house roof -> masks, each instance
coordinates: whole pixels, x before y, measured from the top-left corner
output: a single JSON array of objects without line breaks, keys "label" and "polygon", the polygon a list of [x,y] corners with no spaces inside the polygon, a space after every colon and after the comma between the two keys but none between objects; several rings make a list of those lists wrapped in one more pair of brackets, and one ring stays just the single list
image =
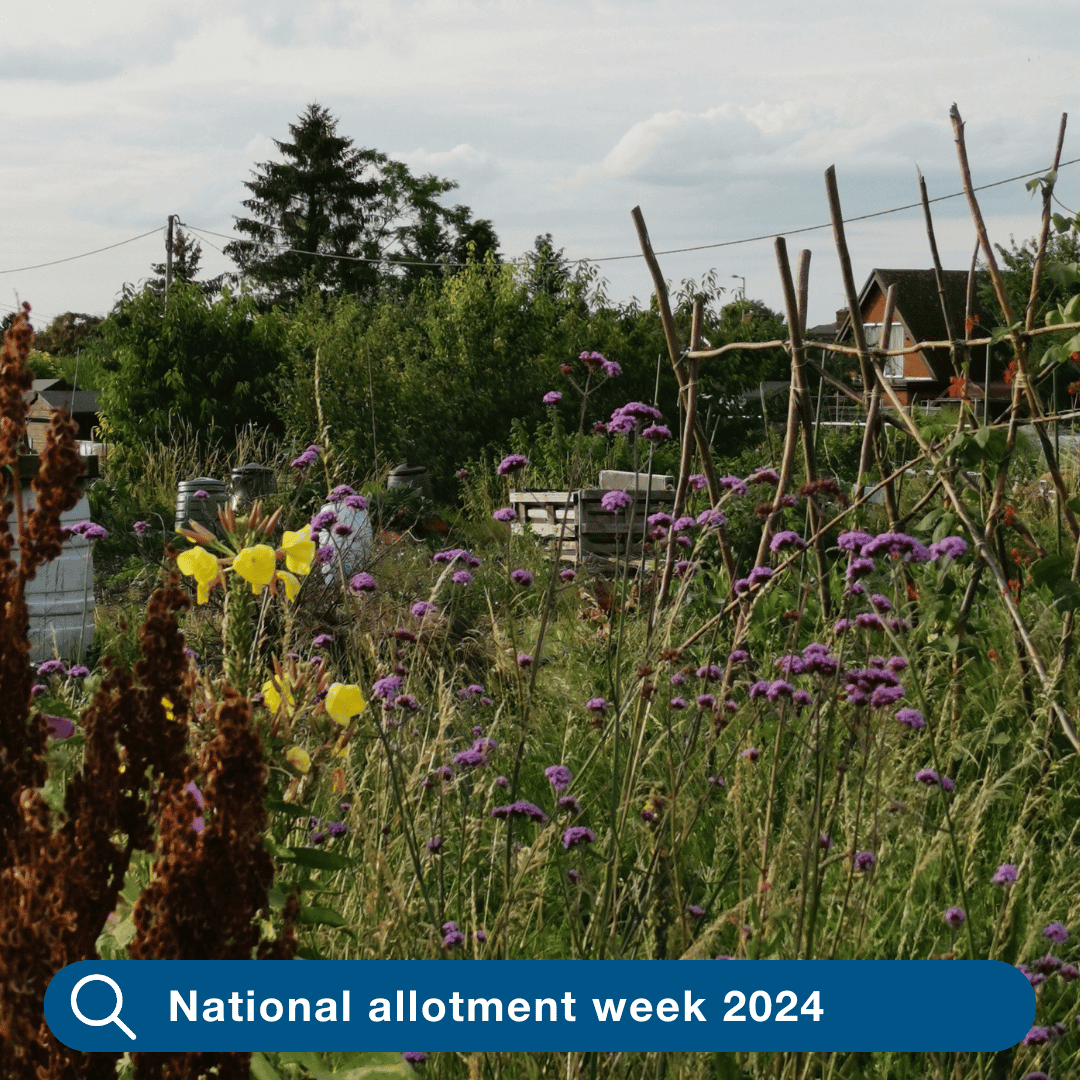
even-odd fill
[{"label": "house roof", "polygon": [[96,414],[99,410],[98,394],[93,391],[54,390],[40,390],[29,397],[30,404],[39,399],[54,409],[68,409],[73,414],[81,414],[85,413]]},{"label": "house roof", "polygon": [[[890,286],[896,284],[896,315],[912,342],[949,339],[934,269],[886,269],[874,268],[858,297],[861,311],[876,288],[884,295]],[[964,335],[968,270],[943,270],[942,283],[953,332],[959,340]],[[924,354],[938,379],[946,379],[951,373],[948,349],[927,350]],[[972,311],[978,322],[988,326],[985,313],[980,310],[977,295],[973,295]],[[838,341],[850,333],[850,313],[842,322],[837,335]]]}]

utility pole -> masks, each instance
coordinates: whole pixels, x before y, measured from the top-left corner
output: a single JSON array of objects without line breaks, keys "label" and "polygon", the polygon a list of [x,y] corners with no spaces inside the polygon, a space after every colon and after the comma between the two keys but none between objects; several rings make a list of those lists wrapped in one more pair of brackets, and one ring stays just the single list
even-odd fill
[{"label": "utility pole", "polygon": [[174,215],[170,214],[168,217],[166,246],[166,265],[165,288],[165,307],[167,311],[168,296],[172,279],[173,235]]}]

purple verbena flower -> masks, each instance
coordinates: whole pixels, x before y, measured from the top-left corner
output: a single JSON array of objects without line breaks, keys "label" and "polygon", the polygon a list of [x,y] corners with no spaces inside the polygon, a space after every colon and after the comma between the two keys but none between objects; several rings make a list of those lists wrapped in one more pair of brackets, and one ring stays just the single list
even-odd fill
[{"label": "purple verbena flower", "polygon": [[510,576],[512,581],[519,586],[526,587],[531,585],[533,581],[533,576],[531,572],[525,569],[516,569],[511,572]]},{"label": "purple verbena flower", "polygon": [[957,536],[948,536],[935,543],[931,544],[929,550],[931,558],[935,560],[945,557],[955,559],[963,556],[968,551],[968,542],[962,538]]},{"label": "purple verbena flower", "polygon": [[421,619],[432,612],[436,610],[436,604],[426,601],[418,601],[412,605],[411,612],[414,616]]},{"label": "purple verbena flower", "polygon": [[626,491],[616,489],[605,493],[601,499],[601,505],[604,510],[613,513],[619,513],[631,505],[634,501],[632,496]]},{"label": "purple verbena flower", "polygon": [[961,927],[966,920],[966,913],[962,908],[953,906],[947,909],[944,914],[944,919],[952,929],[957,930]]},{"label": "purple verbena flower", "polygon": [[510,473],[515,472],[529,465],[529,459],[523,455],[519,454],[512,454],[505,457],[500,463],[497,470],[499,477]]},{"label": "purple verbena flower", "polygon": [[748,491],[747,483],[738,477],[732,475],[728,475],[720,478],[718,482],[720,486],[737,494],[741,495],[745,495]]},{"label": "purple verbena flower", "polygon": [[451,577],[452,583],[460,585],[467,585],[471,583],[473,579],[472,575],[467,570],[458,570]]},{"label": "purple verbena flower", "polygon": [[670,430],[666,425],[658,424],[647,426],[641,433],[641,437],[649,441],[658,443],[664,441],[670,440],[673,436]]},{"label": "purple verbena flower", "polygon": [[553,406],[561,402],[563,395],[561,392],[552,390],[543,395],[543,401],[544,405]]},{"label": "purple verbena flower", "polygon": [[1060,922],[1052,922],[1043,929],[1043,935],[1055,943],[1061,944],[1068,940],[1069,933],[1066,927]]},{"label": "purple verbena flower", "polygon": [[512,507],[503,507],[493,512],[493,519],[500,522],[511,522],[516,521],[518,516],[516,510]]},{"label": "purple verbena flower", "polygon": [[596,837],[592,830],[584,826],[572,826],[564,832],[562,843],[564,848],[568,850],[586,843],[591,843],[595,841]]},{"label": "purple verbena flower", "polygon": [[572,774],[569,768],[564,765],[553,765],[545,768],[545,775],[558,793],[567,789],[572,781]]},{"label": "purple verbena flower", "polygon": [[370,574],[365,572],[361,572],[354,575],[350,578],[349,585],[350,590],[354,592],[365,592],[370,593],[376,591],[377,587],[377,580]]},{"label": "purple verbena flower", "polygon": [[856,854],[854,858],[854,864],[856,868],[862,871],[869,871],[876,863],[877,859],[873,852],[867,851],[861,851]]},{"label": "purple verbena flower", "polygon": [[540,808],[531,803],[524,800],[520,800],[506,806],[492,808],[491,816],[504,820],[512,816],[517,817],[523,817],[542,824],[547,822],[548,817]]},{"label": "purple verbena flower", "polygon": [[793,547],[800,551],[807,547],[806,541],[797,533],[791,530],[784,530],[775,534],[770,541],[770,550],[774,553],[778,552],[788,547]]},{"label": "purple verbena flower", "polygon": [[1016,865],[1007,863],[999,866],[990,881],[995,884],[1008,884],[1016,881],[1018,874]]}]

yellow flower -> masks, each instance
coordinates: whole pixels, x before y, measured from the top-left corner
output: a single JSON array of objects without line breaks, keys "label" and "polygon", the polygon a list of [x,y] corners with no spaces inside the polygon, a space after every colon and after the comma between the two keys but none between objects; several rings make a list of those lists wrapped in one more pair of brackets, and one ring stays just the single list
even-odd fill
[{"label": "yellow flower", "polygon": [[304,749],[294,746],[286,754],[286,761],[303,774],[307,774],[311,766],[311,759],[309,754]]},{"label": "yellow flower", "polygon": [[312,539],[312,531],[309,523],[297,532],[284,531],[281,548],[286,557],[286,568],[294,573],[304,575],[310,573],[316,550],[316,544]]},{"label": "yellow flower", "polygon": [[326,711],[334,721],[342,725],[347,725],[351,718],[363,712],[367,706],[358,685],[335,683],[329,687],[325,700]]},{"label": "yellow flower", "polygon": [[291,601],[294,600],[301,586],[297,577],[287,571],[278,571],[277,578],[283,583],[287,600]]},{"label": "yellow flower", "polygon": [[199,603],[205,603],[208,599],[210,589],[220,578],[220,567],[218,561],[211,553],[201,546],[196,546],[180,553],[177,559],[177,564],[182,573],[195,578],[197,585],[197,598]]},{"label": "yellow flower", "polygon": [[261,544],[244,548],[235,557],[233,565],[237,573],[252,585],[252,592],[256,595],[273,580],[276,567],[274,550],[268,545]]},{"label": "yellow flower", "polygon": [[165,715],[168,720],[175,720],[174,708],[173,704],[168,697],[162,697],[161,702],[165,710]]},{"label": "yellow flower", "polygon": [[[282,704],[282,697],[275,679],[270,679],[263,684],[262,691],[266,704],[272,713],[276,713]],[[286,698],[289,708],[295,707],[295,699],[286,682]]]}]

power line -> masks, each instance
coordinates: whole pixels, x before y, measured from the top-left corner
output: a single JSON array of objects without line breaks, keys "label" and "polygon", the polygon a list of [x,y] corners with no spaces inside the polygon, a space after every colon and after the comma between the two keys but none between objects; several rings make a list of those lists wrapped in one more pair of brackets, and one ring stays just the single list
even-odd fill
[{"label": "power line", "polygon": [[[747,238],[655,251],[656,256],[722,248],[773,239],[776,235],[789,236],[831,228],[832,222],[786,230],[776,230]],[[454,261],[449,263],[397,260],[386,257],[368,258],[286,248],[278,250],[280,254],[293,253],[354,261],[378,263],[389,261],[401,265],[440,266],[444,265],[459,266],[465,265]],[[879,211],[844,218],[844,223],[853,223],[921,207],[922,202],[914,202]],[[1045,175],[1045,170],[1036,170],[974,187],[975,192],[985,190],[1022,180]],[[642,258],[642,253],[576,259],[571,261],[579,263],[595,263]],[[217,237],[234,241],[242,238],[209,230],[200,230],[183,222],[185,227],[197,232],[204,232]],[[928,199],[931,204],[965,196],[965,192],[960,191]],[[1080,162],[1080,157],[1059,164],[1059,169]],[[277,231],[283,231],[275,226],[270,226]]]},{"label": "power line", "polygon": [[87,257],[131,243],[161,231],[160,227],[122,241],[83,253],[39,264],[4,270],[0,270],[0,274],[9,274],[53,266]]},{"label": "power line", "polygon": [[[655,251],[657,256],[723,248],[768,240],[778,235],[789,236],[830,228],[831,222],[785,230],[775,230],[750,237]],[[288,248],[278,249],[278,254],[301,254],[317,257],[369,263],[388,263],[401,266],[458,267],[466,264],[449,260],[437,262],[433,261],[399,259],[391,255],[364,257]],[[84,258],[126,245],[159,232],[159,227],[121,241],[82,253],[38,264],[0,270],[0,275],[22,272],[54,266]],[[921,203],[916,202],[842,219],[847,223],[854,223],[919,207]],[[981,191],[1022,180],[1045,175],[1045,170],[1037,170],[976,186],[974,191]],[[576,263],[598,263],[643,258],[642,253],[582,258],[570,261]],[[200,236],[204,234],[232,241],[242,240],[241,237],[225,234],[179,222],[179,224]],[[962,191],[929,199],[932,204],[964,196]],[[1080,157],[1059,164],[1059,169],[1080,162]],[[221,249],[206,241],[214,249],[223,253]]]}]

